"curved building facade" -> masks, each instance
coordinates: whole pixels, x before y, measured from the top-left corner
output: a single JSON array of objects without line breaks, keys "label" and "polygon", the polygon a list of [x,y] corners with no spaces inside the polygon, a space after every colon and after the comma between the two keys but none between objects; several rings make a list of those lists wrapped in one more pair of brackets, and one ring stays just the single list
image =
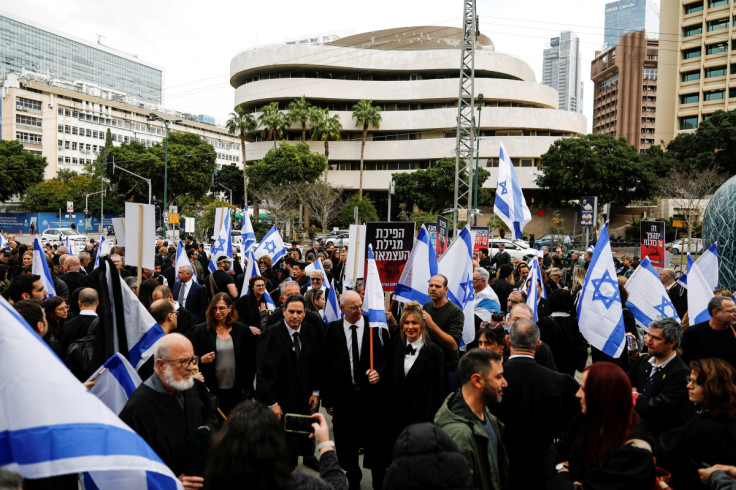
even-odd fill
[{"label": "curved building facade", "polygon": [[[314,105],[330,109],[331,115],[338,114],[344,129],[340,141],[330,141],[329,182],[352,190],[358,188],[362,130],[352,118],[352,106],[361,99],[369,99],[382,108],[380,129],[370,128],[365,149],[364,190],[384,190],[388,188],[392,173],[427,168],[443,157],[455,157],[461,29],[435,26],[392,29],[359,34],[325,44],[282,44],[254,48],[238,54],[231,60],[231,84],[235,89],[234,104],[257,116],[260,107],[276,100],[284,111],[292,100],[303,95]],[[534,188],[541,156],[557,138],[584,135],[587,121],[583,115],[557,109],[558,95],[556,90],[537,83],[533,71],[526,63],[512,56],[496,52],[490,38],[479,36],[475,59],[475,93],[484,95],[480,120],[480,163],[492,173],[485,186],[495,185],[500,143],[503,143],[513,160],[523,187]],[[259,161],[274,144],[258,134],[249,135],[247,153],[248,161]],[[296,122],[288,133],[286,140],[300,140],[302,126]],[[310,142],[313,151],[324,152],[323,142]]]}]

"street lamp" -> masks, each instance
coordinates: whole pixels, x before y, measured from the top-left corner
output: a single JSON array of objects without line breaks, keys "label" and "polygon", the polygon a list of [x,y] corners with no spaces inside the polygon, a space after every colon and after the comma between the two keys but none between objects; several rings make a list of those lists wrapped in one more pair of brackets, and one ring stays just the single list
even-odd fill
[{"label": "street lamp", "polygon": [[482,101],[483,101],[484,97],[481,92],[478,96],[478,120],[477,139],[476,160],[474,190],[474,208],[473,223],[475,227],[477,225],[478,203],[478,181],[479,159],[479,147],[480,137]]},{"label": "street lamp", "polygon": [[[169,126],[169,122],[178,123],[182,120],[177,120],[169,121],[156,114],[151,112],[148,117],[148,121],[158,120],[164,123],[165,129],[165,163],[164,186],[164,198],[163,207],[164,211],[168,211],[167,203],[168,167],[168,144]],[[168,227],[166,223],[166,230],[168,233]]]}]

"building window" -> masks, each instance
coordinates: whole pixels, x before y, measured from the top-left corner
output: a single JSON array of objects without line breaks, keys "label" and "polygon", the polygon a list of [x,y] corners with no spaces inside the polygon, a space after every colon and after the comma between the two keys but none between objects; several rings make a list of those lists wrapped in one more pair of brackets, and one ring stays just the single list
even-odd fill
[{"label": "building window", "polygon": [[77,150],[77,144],[76,142],[72,142],[71,145],[71,149],[73,150]]},{"label": "building window", "polygon": [[685,104],[696,103],[699,101],[699,95],[698,93],[694,93],[692,94],[686,94],[681,96],[681,104]]},{"label": "building window", "polygon": [[728,51],[728,42],[722,42],[720,43],[710,44],[706,46],[706,54],[709,55],[723,53]]},{"label": "building window", "polygon": [[702,34],[702,24],[696,24],[698,25],[688,26],[683,28],[683,36],[686,37]]},{"label": "building window", "polygon": [[725,76],[726,74],[727,69],[725,65],[721,66],[713,67],[709,68],[705,68],[705,78],[711,78],[716,77]]},{"label": "building window", "polygon": [[699,80],[700,78],[700,70],[697,70],[693,71],[685,72],[681,74],[681,78],[682,82],[686,82],[690,81]]},{"label": "building window", "polygon": [[691,3],[684,6],[684,11],[685,15],[686,15],[703,11],[703,2],[701,1],[699,2]]},{"label": "building window", "polygon": [[689,49],[683,51],[683,59],[692,59],[697,58],[701,56],[701,47],[698,47]]},{"label": "building window", "polygon": [[710,9],[720,7],[726,5],[728,5],[729,0],[709,0],[708,4],[708,8]]},{"label": "building window", "polygon": [[16,140],[24,143],[41,144],[42,142],[42,137],[40,134],[36,134],[23,132],[16,132]]},{"label": "building window", "polygon": [[729,98],[736,98],[736,88],[729,88]]},{"label": "building window", "polygon": [[34,100],[21,97],[16,97],[16,103],[19,109],[24,110],[41,110],[41,102]]},{"label": "building window", "polygon": [[680,117],[679,122],[680,130],[696,129],[698,125],[698,116],[687,116],[685,117]]},{"label": "building window", "polygon": [[643,77],[646,80],[656,80],[657,78],[657,68],[644,68]]},{"label": "building window", "polygon": [[720,19],[712,21],[707,21],[707,32],[711,32],[729,28],[729,21],[728,17],[723,19]]},{"label": "building window", "polygon": [[704,92],[704,100],[706,101],[721,100],[725,98],[725,89],[718,89],[720,90],[716,90],[708,91]]}]

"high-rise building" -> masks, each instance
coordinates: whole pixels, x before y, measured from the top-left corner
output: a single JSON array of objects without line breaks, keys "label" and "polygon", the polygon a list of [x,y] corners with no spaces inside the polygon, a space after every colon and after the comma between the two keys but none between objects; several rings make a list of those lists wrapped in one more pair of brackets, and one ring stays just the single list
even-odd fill
[{"label": "high-rise building", "polygon": [[162,90],[163,70],[153,64],[140,60],[137,56],[124,53],[102,45],[89,42],[4,12],[0,11],[0,80],[9,73],[21,74],[27,72],[37,73],[53,79],[92,84],[106,90],[114,90],[143,102],[155,104],[162,104]]},{"label": "high-rise building", "polygon": [[734,86],[736,67],[731,61],[731,54],[736,47],[736,27],[733,20],[732,3],[728,0],[663,0],[661,11],[660,38],[660,56],[655,139],[666,143],[673,139],[678,133],[696,129],[699,123],[718,110],[731,110],[736,108],[736,87]]},{"label": "high-rise building", "polygon": [[550,38],[550,47],[544,50],[543,67],[543,78],[542,83],[557,90],[559,99],[558,108],[562,110],[583,113],[583,102],[581,90],[580,44],[578,36],[570,31],[565,31],[558,37]]},{"label": "high-rise building", "polygon": [[[455,156],[458,103],[458,59],[463,29],[435,26],[397,28],[359,34],[324,44],[279,44],[249,49],[233,57],[230,64],[231,84],[235,89],[234,105],[257,116],[265,104],[277,102],[281,111],[287,110],[289,102],[304,95],[312,104],[329,110],[329,116],[338,116],[343,128],[340,141],[329,141],[328,183],[350,189],[359,187],[362,131],[352,116],[352,107],[362,99],[369,99],[382,108],[380,128],[370,128],[365,146],[363,186],[366,190],[387,192],[393,173],[429,168],[442,158]],[[479,162],[492,174],[484,186],[495,186],[498,168],[499,146],[503,144],[511,157],[523,189],[535,189],[541,157],[556,139],[584,135],[587,121],[582,114],[557,110],[558,94],[550,88],[538,83],[530,66],[518,58],[496,51],[490,38],[482,34],[477,40],[475,56],[475,94],[484,94],[480,116]],[[257,162],[275,145],[259,131],[248,134],[247,158]],[[301,128],[296,124],[284,133],[284,141],[301,140]],[[307,141],[313,151],[324,152],[324,144],[320,141]]]},{"label": "high-rise building", "polygon": [[656,39],[659,31],[659,6],[657,0],[619,0],[605,4],[604,49],[619,45],[619,36],[630,32],[645,31],[647,38]]},{"label": "high-rise building", "polygon": [[623,137],[640,152],[655,144],[654,135],[655,131],[657,87],[658,41],[646,38],[645,30],[621,35],[619,44],[597,53],[591,65],[591,78],[594,83],[593,134],[610,134],[616,137]]}]

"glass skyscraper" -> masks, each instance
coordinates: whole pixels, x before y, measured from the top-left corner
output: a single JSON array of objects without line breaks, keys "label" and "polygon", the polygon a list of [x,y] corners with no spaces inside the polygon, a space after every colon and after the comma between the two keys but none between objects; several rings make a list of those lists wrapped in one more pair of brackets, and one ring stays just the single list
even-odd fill
[{"label": "glass skyscraper", "polygon": [[619,0],[605,5],[605,16],[604,43],[606,47],[612,47],[618,45],[620,35],[645,29],[647,38],[654,39],[658,38],[659,24],[659,4],[653,0]]},{"label": "glass skyscraper", "polygon": [[154,104],[162,104],[162,69],[134,57],[103,46],[75,39],[62,33],[57,33],[5,13],[0,12],[0,72],[14,72],[19,74],[26,70],[69,82],[81,81],[122,92],[129,97]]}]

